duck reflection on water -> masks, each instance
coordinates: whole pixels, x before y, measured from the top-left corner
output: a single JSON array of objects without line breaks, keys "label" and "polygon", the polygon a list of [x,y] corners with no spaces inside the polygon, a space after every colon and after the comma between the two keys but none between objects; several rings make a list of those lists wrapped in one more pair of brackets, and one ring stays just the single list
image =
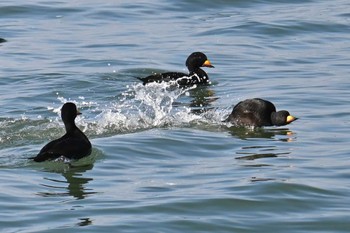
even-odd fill
[{"label": "duck reflection on water", "polygon": [[[59,163],[55,168],[51,167],[46,169],[48,173],[48,177],[44,177],[45,183],[41,184],[41,185],[49,190],[43,192],[39,192],[38,195],[45,197],[59,196],[57,197],[71,196],[77,199],[83,199],[90,195],[98,193],[92,190],[94,189],[88,188],[88,184],[94,179],[86,176],[86,172],[93,169],[93,164],[90,164],[82,166],[74,166],[67,164]],[[53,172],[59,174],[63,176],[65,180],[60,179],[56,178],[51,178]]]}]

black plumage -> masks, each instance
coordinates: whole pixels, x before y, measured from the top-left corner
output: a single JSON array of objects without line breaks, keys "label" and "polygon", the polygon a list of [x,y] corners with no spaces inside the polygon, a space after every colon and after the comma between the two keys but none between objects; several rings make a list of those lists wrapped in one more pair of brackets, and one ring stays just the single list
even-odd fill
[{"label": "black plumage", "polygon": [[209,83],[209,77],[204,70],[199,67],[209,67],[213,68],[214,67],[210,62],[205,54],[201,52],[194,52],[188,57],[186,61],[186,65],[189,71],[188,74],[180,72],[169,72],[154,74],[143,78],[137,77],[138,79],[142,81],[145,86],[148,83],[155,82],[159,83],[164,82],[175,81],[182,86],[198,84],[205,84]]},{"label": "black plumage", "polygon": [[48,160],[53,160],[62,156],[63,156],[69,159],[79,159],[84,157],[90,155],[92,148],[91,144],[89,140],[85,134],[75,125],[75,120],[76,116],[81,114],[74,103],[69,102],[64,104],[61,110],[61,117],[64,123],[66,131],[66,134],[60,138],[52,141],[45,145],[40,151],[37,156],[33,157],[32,159],[37,162],[40,162]]},{"label": "black plumage", "polygon": [[296,120],[297,118],[292,116],[287,110],[283,110],[276,112],[276,108],[275,108],[274,104],[269,101],[257,98],[252,99],[247,99],[238,103],[233,109],[231,113],[228,117],[224,122],[229,122],[236,126],[251,126],[255,127],[270,126],[281,126],[286,125]]}]

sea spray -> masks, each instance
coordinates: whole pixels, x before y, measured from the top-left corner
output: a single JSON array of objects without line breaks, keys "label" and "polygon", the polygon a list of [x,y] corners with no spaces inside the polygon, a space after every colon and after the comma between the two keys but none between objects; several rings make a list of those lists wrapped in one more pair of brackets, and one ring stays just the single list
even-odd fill
[{"label": "sea spray", "polygon": [[[62,136],[64,133],[64,128],[60,115],[60,111],[62,104],[68,101],[74,102],[83,114],[76,118],[76,125],[91,138],[103,137],[135,132],[153,128],[166,127],[191,127],[212,130],[219,126],[224,116],[228,114],[231,108],[224,109],[209,107],[197,112],[198,107],[194,107],[189,103],[195,98],[194,93],[198,97],[203,92],[194,86],[185,88],[179,88],[175,83],[152,83],[145,86],[139,83],[135,83],[126,87],[125,91],[118,93],[113,97],[106,97],[109,101],[106,100],[101,102],[91,101],[86,97],[81,96],[74,99],[57,95],[58,102],[46,106],[46,111],[40,110],[40,119],[36,115],[29,112],[24,118],[18,119],[5,119],[0,120],[0,124],[5,131],[0,135],[0,148],[5,148],[15,143],[19,146],[24,145],[29,141],[39,143]],[[55,114],[48,114],[44,112],[50,112]]]},{"label": "sea spray", "polygon": [[178,88],[176,83],[168,83],[164,82],[159,84],[157,83],[152,83],[145,86],[139,84],[135,86],[135,101],[140,103],[138,109],[140,119],[144,121],[146,125],[153,126],[153,127],[160,126],[164,124],[168,124],[171,120],[172,116],[173,105],[174,101],[189,90],[195,87],[182,88]]},{"label": "sea spray", "polygon": [[[95,118],[99,133],[108,133],[108,131],[127,132],[132,132],[157,127],[161,127],[172,124],[174,116],[179,109],[174,109],[173,106],[174,101],[186,92],[195,87],[179,88],[173,83],[163,83],[152,83],[145,86],[139,83],[129,86],[127,90],[121,94],[117,99],[108,106]],[[190,110],[185,107],[181,110],[189,114]]]}]

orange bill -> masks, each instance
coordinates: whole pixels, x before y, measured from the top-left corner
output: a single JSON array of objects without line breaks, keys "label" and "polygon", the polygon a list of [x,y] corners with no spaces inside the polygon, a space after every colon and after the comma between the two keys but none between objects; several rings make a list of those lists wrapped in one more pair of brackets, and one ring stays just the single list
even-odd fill
[{"label": "orange bill", "polygon": [[202,67],[207,67],[214,68],[214,67],[209,60],[207,60],[203,63]]}]

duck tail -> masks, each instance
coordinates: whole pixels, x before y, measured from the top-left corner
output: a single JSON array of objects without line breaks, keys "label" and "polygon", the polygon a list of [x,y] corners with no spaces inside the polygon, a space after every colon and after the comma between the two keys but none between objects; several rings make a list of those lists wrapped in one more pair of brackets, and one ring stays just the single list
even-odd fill
[{"label": "duck tail", "polygon": [[143,85],[146,85],[147,82],[143,79],[145,78],[138,77],[136,76],[132,76],[132,77],[137,79],[141,81],[142,81]]}]

